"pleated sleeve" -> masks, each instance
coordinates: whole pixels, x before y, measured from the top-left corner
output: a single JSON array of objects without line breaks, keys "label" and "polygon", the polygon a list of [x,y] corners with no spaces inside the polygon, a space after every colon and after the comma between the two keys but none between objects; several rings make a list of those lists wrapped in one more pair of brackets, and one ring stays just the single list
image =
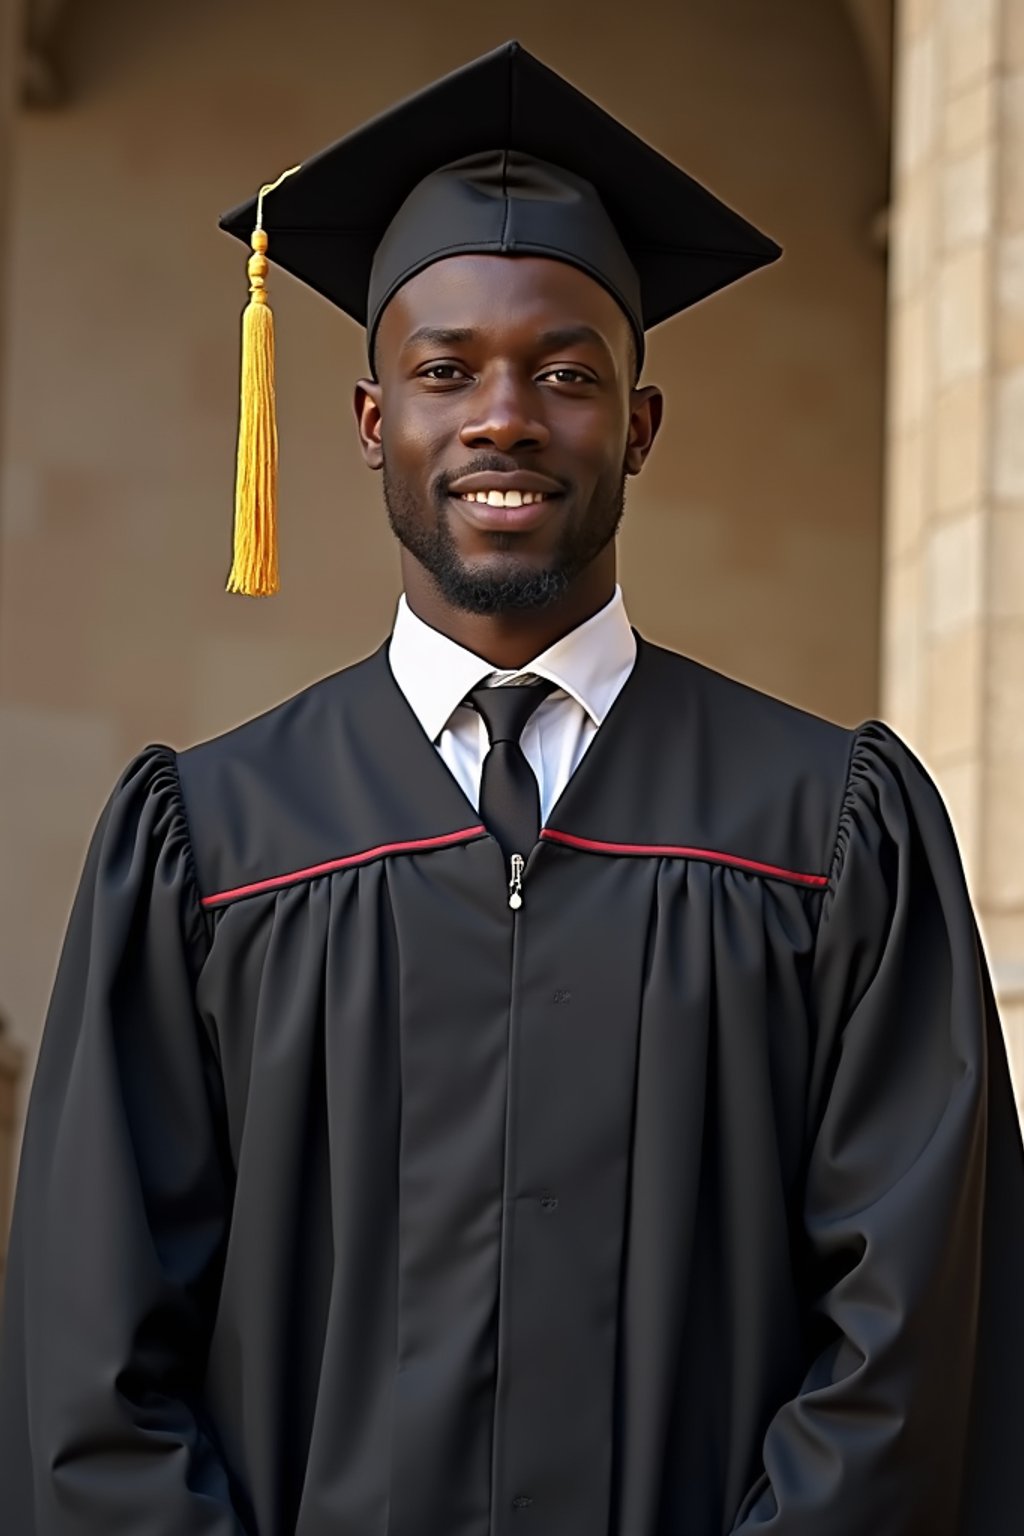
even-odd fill
[{"label": "pleated sleeve", "polygon": [[90,847],[60,961],[30,1101],[12,1227],[0,1366],[0,1526],[18,1536],[107,1536],[114,1531],[160,1536],[237,1536],[247,1527],[233,1508],[228,1476],[203,1418],[200,1390],[232,1196],[216,1054],[195,1004],[195,979],[208,947],[173,752],[157,746],[141,754],[124,773],[105,809]]},{"label": "pleated sleeve", "polygon": [[1010,1536],[1024,1528],[1018,1477],[1024,1442],[1024,1160],[999,1021],[956,845],[942,802],[923,768],[888,728],[872,722],[857,733],[818,936],[812,984],[814,1043],[802,1209],[795,1223],[798,1267],[806,1278],[809,1365],[799,1390],[773,1417],[764,1442],[763,1475],[744,1503],[733,1530],[791,1536]]}]

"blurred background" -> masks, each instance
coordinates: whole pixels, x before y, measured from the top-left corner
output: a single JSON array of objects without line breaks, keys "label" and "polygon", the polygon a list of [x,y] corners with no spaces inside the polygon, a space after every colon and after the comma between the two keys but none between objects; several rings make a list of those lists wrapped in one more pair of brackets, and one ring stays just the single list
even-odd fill
[{"label": "blurred background", "polygon": [[278,339],[283,594],[269,602],[225,596],[233,483],[239,313],[245,298],[245,250],[215,228],[218,214],[400,96],[513,35],[784,244],[784,261],[652,333],[646,375],[667,391],[667,422],[648,470],[630,489],[620,571],[632,620],[645,635],[843,723],[881,714],[904,735],[938,779],[958,831],[1019,1075],[1024,1078],[1024,0],[588,0],[383,0],[370,4],[257,0],[0,0],[0,1015],[0,1190],[9,1190],[23,1106],[64,924],[93,822],[126,759],[150,740],[181,746],[225,728],[376,647],[392,624],[399,569],[375,479],[363,469],[352,424],[351,384],[364,369],[361,331],[312,293],[271,270]]}]

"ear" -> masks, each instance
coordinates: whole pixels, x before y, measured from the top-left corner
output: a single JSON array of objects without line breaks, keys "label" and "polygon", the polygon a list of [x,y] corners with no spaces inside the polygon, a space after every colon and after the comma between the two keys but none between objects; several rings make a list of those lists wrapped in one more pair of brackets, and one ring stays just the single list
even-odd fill
[{"label": "ear", "polygon": [[663,393],[657,386],[650,385],[632,390],[628,438],[624,466],[627,474],[636,475],[641,471],[661,424],[663,412]]},{"label": "ear", "polygon": [[359,379],[355,386],[353,402],[362,453],[366,464],[371,470],[381,470],[383,463],[383,454],[381,437],[382,417],[382,388],[378,382],[368,379]]}]

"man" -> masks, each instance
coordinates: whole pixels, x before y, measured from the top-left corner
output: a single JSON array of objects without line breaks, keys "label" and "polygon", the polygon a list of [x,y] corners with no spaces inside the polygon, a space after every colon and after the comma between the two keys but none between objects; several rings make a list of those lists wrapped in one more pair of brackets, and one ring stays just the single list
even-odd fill
[{"label": "man", "polygon": [[[985,965],[947,818],[926,773],[883,724],[845,732],[647,643],[628,626],[614,565],[625,478],[641,471],[662,419],[659,391],[638,385],[645,327],[775,256],[773,245],[511,43],[314,159],[267,200],[270,254],[367,323],[372,374],[355,388],[359,436],[400,543],[404,595],[387,645],[257,720],[186,753],[151,747],[126,770],[99,824],[71,922],[33,1092],[13,1235],[0,1408],[1,1506],[16,1536],[341,1536],[722,1536],[1007,1536],[1019,1530],[1014,1452],[1021,1445],[1024,1162]],[[226,221],[246,238],[252,206]]]}]

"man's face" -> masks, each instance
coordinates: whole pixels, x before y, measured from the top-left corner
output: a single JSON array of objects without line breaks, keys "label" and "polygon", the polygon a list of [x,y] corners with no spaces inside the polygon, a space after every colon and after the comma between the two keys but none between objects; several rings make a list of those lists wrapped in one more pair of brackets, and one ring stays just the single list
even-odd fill
[{"label": "man's face", "polygon": [[639,471],[656,427],[655,390],[634,390],[635,355],[630,324],[618,304],[598,283],[568,264],[546,258],[475,255],[455,256],[433,264],[404,284],[382,314],[376,340],[377,383],[362,381],[356,396],[366,462],[382,470],[390,524],[405,550],[428,572],[446,603],[465,612],[497,613],[541,607],[558,599],[610,544],[622,515],[625,474]]}]

